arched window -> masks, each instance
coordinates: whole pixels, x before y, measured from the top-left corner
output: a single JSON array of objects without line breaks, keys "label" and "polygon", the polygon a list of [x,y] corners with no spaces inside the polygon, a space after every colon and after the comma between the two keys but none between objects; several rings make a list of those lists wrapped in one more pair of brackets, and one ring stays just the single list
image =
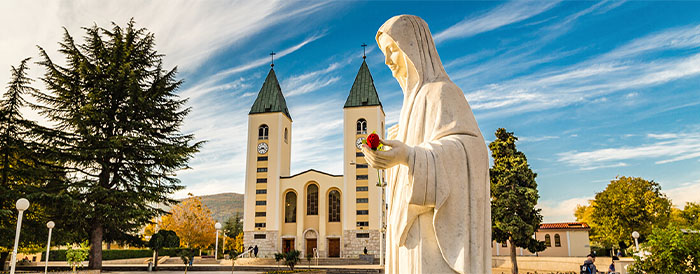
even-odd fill
[{"label": "arched window", "polygon": [[289,129],[285,128],[284,133],[284,139],[285,143],[288,143],[288,130]]},{"label": "arched window", "polygon": [[340,199],[340,194],[337,190],[333,190],[329,193],[328,200],[329,208],[328,215],[329,213],[328,221],[331,222],[340,222],[340,212],[341,208]]},{"label": "arched window", "polygon": [[367,134],[367,121],[364,119],[359,119],[357,122],[357,134]]},{"label": "arched window", "polygon": [[296,193],[295,193],[291,191],[285,195],[285,223],[295,223],[296,221],[296,211],[297,197]]},{"label": "arched window", "polygon": [[554,235],[555,247],[560,247],[561,245],[560,235],[558,234],[556,234]]},{"label": "arched window", "polygon": [[307,215],[318,215],[318,188],[319,187],[314,184],[310,184],[307,188]]},{"label": "arched window", "polygon": [[549,234],[546,234],[545,237],[545,243],[546,247],[551,247],[551,238]]},{"label": "arched window", "polygon": [[269,129],[267,125],[264,124],[260,126],[259,129],[258,139],[261,140],[266,140],[268,139]]}]

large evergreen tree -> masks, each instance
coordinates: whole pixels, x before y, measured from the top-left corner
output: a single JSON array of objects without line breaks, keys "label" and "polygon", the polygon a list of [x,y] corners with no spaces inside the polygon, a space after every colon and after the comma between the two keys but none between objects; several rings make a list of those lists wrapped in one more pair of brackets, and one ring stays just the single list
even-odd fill
[{"label": "large evergreen tree", "polygon": [[530,168],[524,154],[516,149],[515,143],[517,139],[512,132],[507,132],[505,128],[500,128],[495,133],[496,139],[489,144],[493,159],[493,166],[490,170],[492,226],[492,238],[499,243],[508,243],[510,248],[510,254],[512,265],[512,273],[518,274],[516,254],[516,247],[522,247],[534,253],[545,249],[545,243],[537,240],[532,237],[542,221],[540,210],[535,208],[539,197],[535,180],[536,174]]},{"label": "large evergreen tree", "polygon": [[241,219],[240,213],[237,212],[234,216],[235,217],[229,217],[225,222],[223,226],[223,228],[225,235],[231,238],[234,238],[239,234],[243,232],[243,223]]},{"label": "large evergreen tree", "polygon": [[50,157],[51,153],[38,140],[37,135],[46,130],[34,122],[24,118],[21,111],[29,106],[23,97],[28,93],[36,91],[31,85],[32,80],[27,76],[29,58],[21,61],[20,65],[16,67],[11,67],[11,79],[0,101],[0,265],[6,259],[13,246],[16,227],[17,213],[14,203],[20,198],[27,198],[30,202],[30,208],[24,212],[22,231],[20,239],[20,248],[25,251],[36,251],[45,243],[48,230],[45,225],[48,220],[52,220],[57,223],[54,243],[59,243],[73,236],[61,221],[62,207],[70,203],[62,200],[69,200],[69,194],[64,174],[58,163]]},{"label": "large evergreen tree", "polygon": [[84,43],[78,45],[65,28],[59,52],[65,57],[65,66],[59,65],[40,47],[40,53],[43,60],[38,63],[46,69],[43,79],[49,91],[35,93],[40,105],[40,113],[55,125],[53,133],[45,135],[44,139],[61,155],[72,178],[72,186],[79,191],[75,198],[81,203],[74,212],[90,242],[89,269],[100,269],[102,262],[102,242],[140,241],[135,232],[154,217],[164,213],[154,205],[175,203],[169,196],[183,187],[173,173],[187,167],[187,162],[201,145],[192,135],[179,132],[181,125],[189,110],[175,92],[182,82],[176,78],[176,68],[164,70],[162,64],[163,55],[156,52],[154,35],[145,29],[135,27],[133,19],[123,28],[115,24],[110,29],[93,26],[85,29]]}]

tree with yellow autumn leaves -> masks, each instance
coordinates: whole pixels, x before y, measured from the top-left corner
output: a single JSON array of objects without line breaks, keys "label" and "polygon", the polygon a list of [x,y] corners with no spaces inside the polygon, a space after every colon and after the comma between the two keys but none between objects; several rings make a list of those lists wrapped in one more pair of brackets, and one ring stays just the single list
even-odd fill
[{"label": "tree with yellow autumn leaves", "polygon": [[209,248],[215,241],[215,237],[216,233],[214,220],[210,209],[204,205],[199,197],[194,196],[190,193],[188,198],[173,206],[169,214],[162,217],[158,224],[160,228],[174,231],[180,239],[180,245],[184,247],[200,249]]}]

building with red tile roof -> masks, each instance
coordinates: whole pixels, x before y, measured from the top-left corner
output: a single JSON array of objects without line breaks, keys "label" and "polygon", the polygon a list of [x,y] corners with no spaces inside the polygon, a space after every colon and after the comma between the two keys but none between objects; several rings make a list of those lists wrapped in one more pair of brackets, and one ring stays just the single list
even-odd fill
[{"label": "building with red tile roof", "polygon": [[[564,222],[560,223],[542,223],[534,236],[537,240],[544,241],[547,247],[544,251],[536,253],[531,253],[525,249],[521,248],[516,248],[517,255],[522,256],[527,256],[562,257],[584,257],[590,253],[589,231],[590,227],[588,224],[580,222]],[[492,256],[510,256],[510,243],[498,243],[493,241]]]}]

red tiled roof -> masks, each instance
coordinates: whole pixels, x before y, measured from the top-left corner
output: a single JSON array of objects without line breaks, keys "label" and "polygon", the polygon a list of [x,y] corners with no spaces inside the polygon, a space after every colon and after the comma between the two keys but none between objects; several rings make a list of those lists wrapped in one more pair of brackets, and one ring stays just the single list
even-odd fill
[{"label": "red tiled roof", "polygon": [[544,223],[540,224],[539,229],[560,229],[579,230],[587,230],[591,228],[588,224],[580,222],[567,222],[565,223]]}]

